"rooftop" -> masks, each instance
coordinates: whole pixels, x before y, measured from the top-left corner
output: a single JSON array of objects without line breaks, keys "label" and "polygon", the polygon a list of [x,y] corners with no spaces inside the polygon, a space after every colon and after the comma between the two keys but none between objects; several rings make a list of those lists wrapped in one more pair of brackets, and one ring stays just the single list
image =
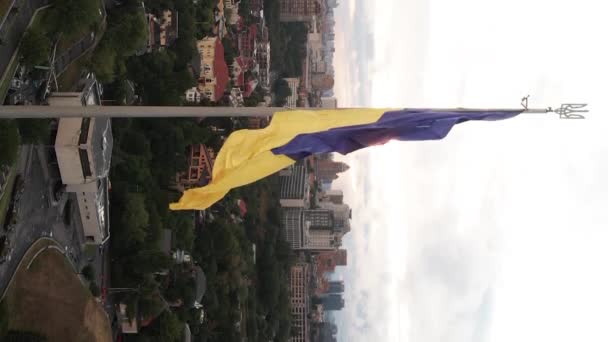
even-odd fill
[{"label": "rooftop", "polygon": [[216,39],[215,46],[214,69],[216,81],[215,92],[215,98],[218,99],[224,92],[226,88],[229,83],[230,77],[228,67],[225,61],[224,52],[224,48],[220,39]]}]

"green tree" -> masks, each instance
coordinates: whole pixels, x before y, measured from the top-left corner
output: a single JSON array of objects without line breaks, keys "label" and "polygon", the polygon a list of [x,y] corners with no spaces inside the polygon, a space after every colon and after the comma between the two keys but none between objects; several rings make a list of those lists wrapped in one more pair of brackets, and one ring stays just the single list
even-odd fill
[{"label": "green tree", "polygon": [[49,52],[49,41],[44,32],[39,28],[33,26],[27,30],[22,39],[19,51],[23,59],[23,63],[29,68],[39,65],[47,64]]},{"label": "green tree", "polygon": [[47,143],[50,137],[50,119],[18,119],[17,122],[22,142],[28,144],[41,144]]},{"label": "green tree", "polygon": [[[118,11],[116,15],[112,19],[112,25],[106,34],[108,34],[114,48],[119,55],[126,56],[132,55],[145,44],[147,31],[144,16],[140,9],[136,9],[135,11]],[[124,38],[128,36],[128,40]]]},{"label": "green tree", "polygon": [[54,5],[50,13],[52,25],[56,28],[56,31],[65,34],[69,34],[86,30],[90,24],[94,22],[96,17],[99,17],[100,3],[96,0],[55,0]]},{"label": "green tree", "polygon": [[230,39],[226,37],[222,40],[222,44],[224,48],[224,58],[226,62],[227,65],[232,65],[234,61],[238,54],[238,52],[234,45],[234,42]]},{"label": "green tree", "polygon": [[159,250],[141,250],[136,254],[128,259],[127,263],[136,268],[136,272],[141,274],[145,274],[157,272],[162,270],[167,269],[172,265],[172,259]]},{"label": "green tree", "polygon": [[91,282],[89,286],[89,289],[91,293],[94,297],[99,297],[101,293],[99,286],[94,282]]},{"label": "green tree", "polygon": [[180,322],[175,314],[168,310],[166,310],[160,315],[158,319],[159,329],[159,336],[161,339],[161,341],[171,342],[180,340],[182,335],[183,323]]},{"label": "green tree", "polygon": [[280,106],[285,104],[288,97],[292,95],[292,91],[287,81],[283,79],[277,79],[273,84],[271,89],[272,91],[275,95],[275,104]]},{"label": "green tree", "polygon": [[92,70],[95,72],[96,76],[100,81],[104,83],[108,83],[112,81],[115,76],[115,72],[117,57],[116,51],[106,42],[102,42],[93,55],[90,62]]},{"label": "green tree", "polygon": [[0,340],[3,340],[3,338],[6,334],[8,331],[10,316],[9,310],[6,301],[2,301],[1,303],[0,301]]},{"label": "green tree", "polygon": [[9,165],[15,162],[20,142],[20,138],[18,129],[16,121],[12,120],[0,119],[0,165]]},{"label": "green tree", "polygon": [[192,244],[194,240],[194,218],[191,212],[171,212],[168,217],[168,224],[172,227],[175,232],[175,244],[177,248],[188,251],[192,251]]},{"label": "green tree", "polygon": [[143,194],[128,193],[126,197],[124,210],[121,221],[121,228],[126,233],[126,237],[129,241],[141,243],[146,239],[146,228],[149,223],[149,216],[145,206],[145,200]]},{"label": "green tree", "polygon": [[89,281],[93,281],[95,272],[93,267],[91,264],[87,264],[86,267],[85,265],[81,271],[82,276],[83,275],[85,279]]}]

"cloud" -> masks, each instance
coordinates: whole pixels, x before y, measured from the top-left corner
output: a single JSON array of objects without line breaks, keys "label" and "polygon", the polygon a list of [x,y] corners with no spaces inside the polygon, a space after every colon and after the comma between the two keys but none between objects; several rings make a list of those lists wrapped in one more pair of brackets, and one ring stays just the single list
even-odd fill
[{"label": "cloud", "polygon": [[[606,5],[589,0],[582,0],[575,6],[543,0],[508,2],[395,0],[370,4],[365,13],[358,8],[348,25],[354,25],[358,16],[374,16],[373,30],[345,26],[343,36],[350,49],[374,49],[352,55],[350,75],[357,85],[337,84],[349,96],[341,105],[452,107],[512,107],[518,98],[529,92],[535,107],[558,104],[562,101],[582,100],[593,105],[589,120],[576,122],[559,120],[554,117],[528,115],[502,123],[467,123],[456,128],[443,142],[395,143],[345,156],[352,169],[338,181],[353,209],[353,229],[344,242],[349,251],[349,266],[340,272],[346,282],[346,308],[337,315],[341,341],[534,341],[607,340],[604,318],[608,304],[608,275],[598,270],[605,269],[608,215],[605,205],[608,201],[608,143],[604,137],[608,119],[601,114],[608,109],[604,84],[608,76],[608,50],[595,32],[608,32],[608,23],[602,18]],[[366,39],[373,32],[373,46],[357,42]],[[557,19],[572,23],[566,26],[554,25]],[[583,55],[576,47],[587,49]]]}]

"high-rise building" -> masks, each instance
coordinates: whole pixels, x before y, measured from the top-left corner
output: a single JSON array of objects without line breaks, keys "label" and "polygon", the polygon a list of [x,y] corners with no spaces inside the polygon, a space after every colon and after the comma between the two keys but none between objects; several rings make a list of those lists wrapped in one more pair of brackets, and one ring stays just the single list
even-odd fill
[{"label": "high-rise building", "polygon": [[343,235],[350,231],[350,220],[352,216],[352,211],[348,205],[343,203],[341,204],[337,204],[324,199],[318,203],[319,207],[322,209],[329,210],[333,212],[333,225],[332,230],[336,233]]},{"label": "high-rise building", "polygon": [[313,17],[320,15],[322,11],[322,7],[319,0],[280,0],[280,21],[285,22],[309,22],[313,20]]},{"label": "high-rise building", "polygon": [[344,281],[331,281],[329,282],[328,293],[332,294],[336,294],[343,293],[345,288],[344,283]]},{"label": "high-rise building", "polygon": [[342,242],[342,235],[334,233],[334,230],[324,229],[310,229],[304,224],[303,230],[302,245],[301,249],[315,251],[332,250],[337,248],[341,246]]},{"label": "high-rise building", "polygon": [[332,210],[322,209],[312,209],[310,210],[305,210],[303,213],[303,219],[306,224],[308,224],[309,229],[332,229],[334,225],[334,219]]},{"label": "high-rise building", "polygon": [[343,204],[343,199],[344,195],[342,190],[339,190],[335,189],[337,190],[332,190],[324,191],[321,196],[321,201],[325,201],[330,202],[334,204]]},{"label": "high-rise building", "polygon": [[338,174],[345,171],[349,169],[348,165],[342,162],[338,162],[331,160],[316,160],[315,173],[317,180],[322,181],[332,181],[338,178]]},{"label": "high-rise building", "polygon": [[341,294],[328,294],[330,295],[321,296],[313,301],[323,305],[324,311],[338,311],[345,307],[344,306],[345,302]]},{"label": "high-rise building", "polygon": [[283,208],[282,226],[285,240],[289,243],[292,249],[300,249],[302,246],[302,208]]},{"label": "high-rise building", "polygon": [[310,278],[310,268],[309,264],[303,263],[299,263],[291,267],[290,276],[290,290],[291,312],[292,319],[291,324],[292,333],[289,339],[290,342],[303,342],[308,341],[309,329],[308,315],[310,306],[309,302],[310,298],[308,291],[309,286],[308,285]]},{"label": "high-rise building", "polygon": [[280,186],[280,203],[282,207],[294,207],[303,208],[307,205],[309,192],[308,173],[307,166],[301,161],[298,162],[279,172]]}]

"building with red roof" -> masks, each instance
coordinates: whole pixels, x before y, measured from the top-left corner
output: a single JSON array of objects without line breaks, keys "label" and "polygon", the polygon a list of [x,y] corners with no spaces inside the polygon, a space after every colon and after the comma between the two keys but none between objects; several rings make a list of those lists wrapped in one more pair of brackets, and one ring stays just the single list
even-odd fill
[{"label": "building with red roof", "polygon": [[256,46],[256,41],[257,33],[258,29],[256,24],[252,24],[245,30],[240,33],[238,37],[238,46],[241,56],[252,57],[254,54]]},{"label": "building with red roof", "polygon": [[224,52],[224,48],[221,41],[218,37],[206,37],[201,40],[197,41],[197,48],[200,58],[200,69],[197,88],[202,94],[210,100],[215,102],[222,98],[230,79],[229,69],[225,61]]},{"label": "building with red roof", "polygon": [[241,87],[245,85],[246,80],[245,79],[245,73],[252,68],[253,64],[253,59],[248,57],[238,56],[234,61],[234,63],[230,66],[232,79],[235,86]]}]

